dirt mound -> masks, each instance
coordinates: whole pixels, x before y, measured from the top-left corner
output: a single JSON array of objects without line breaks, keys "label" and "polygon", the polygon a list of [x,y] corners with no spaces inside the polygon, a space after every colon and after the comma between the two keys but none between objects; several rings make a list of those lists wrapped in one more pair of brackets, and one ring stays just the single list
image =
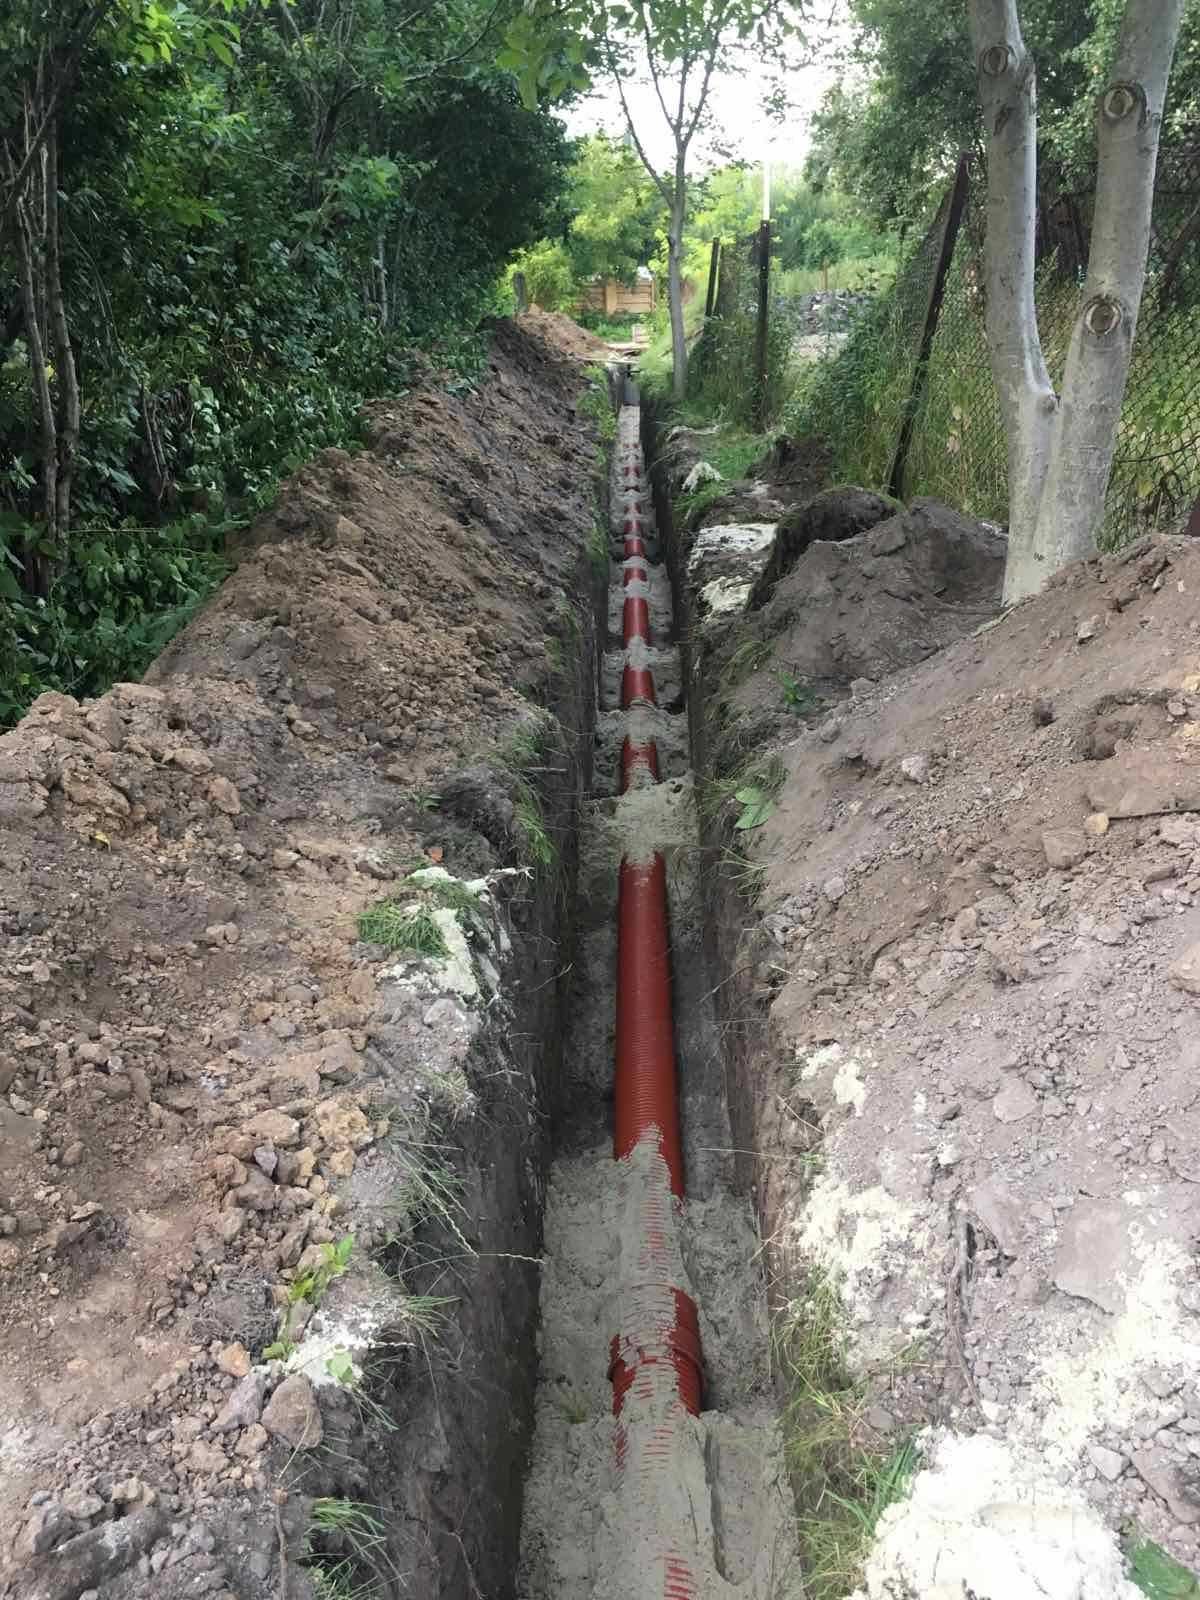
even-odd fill
[{"label": "dirt mound", "polygon": [[[278,1594],[277,1548],[304,1531],[297,1505],[278,1520],[269,1493],[297,1445],[358,1427],[354,1458],[371,1459],[353,1384],[314,1414],[312,1393],[330,1374],[297,1371],[290,1405],[265,1400],[282,1367],[257,1365],[291,1313],[279,1360],[299,1341],[335,1241],[354,1233],[359,1295],[379,1280],[372,1250],[412,1263],[410,1230],[435,1211],[424,1160],[437,1147],[444,1216],[472,1197],[439,1251],[460,1261],[498,1216],[535,1219],[540,1128],[530,1114],[535,1039],[555,1036],[556,880],[521,873],[532,827],[540,859],[556,861],[556,814],[577,788],[576,748],[542,707],[583,728],[589,699],[562,666],[587,633],[596,440],[574,413],[580,371],[533,319],[497,327],[485,381],[462,396],[426,389],[372,409],[369,448],[357,457],[332,449],[295,476],[254,531],[238,571],[146,676],[87,704],[46,694],[0,745],[0,1313],[0,1526],[16,1534],[3,1595],[73,1596],[109,1577],[105,1595],[222,1592],[230,1562],[240,1600]],[[431,1340],[413,1377],[408,1306],[447,1270],[398,1282],[388,1304],[396,1327],[386,1378],[407,1428],[370,1486],[403,1507],[389,1559],[426,1593],[463,1592],[465,1561],[495,1593],[507,1556],[478,1532],[494,1511],[470,1462],[479,1451],[515,1494],[521,1386],[538,1285],[511,1262],[537,1250],[536,1232],[508,1236],[499,1224],[477,1269],[455,1268],[456,1358],[486,1370],[489,1395],[458,1413],[445,1394],[427,1417],[419,1372],[436,1373]],[[358,942],[356,915],[431,860],[476,886],[436,913],[445,963]],[[440,1459],[437,1518],[395,1486],[407,1451]],[[517,961],[532,998],[471,1000]],[[331,1458],[306,1468],[305,1493],[345,1493]],[[529,772],[507,773],[495,746],[517,727]],[[483,775],[445,787],[439,781],[457,768]]]},{"label": "dirt mound", "polygon": [[[757,955],[737,954],[754,973],[726,999],[733,1010],[768,991],[771,1069],[744,1077],[734,1144],[762,1150],[760,1204],[783,1273],[817,1267],[838,1284],[859,1368],[869,1373],[875,1426],[937,1421],[941,1437],[989,1436],[988,1477],[1001,1501],[1039,1507],[1007,1527],[1021,1574],[1060,1560],[1054,1518],[1083,1516],[1077,1593],[1123,1593],[1115,1531],[1135,1524],[1192,1567],[1200,1554],[1200,1295],[1195,1274],[1200,1198],[1196,1007],[1200,1000],[1200,664],[1195,621],[1200,549],[1186,539],[1151,543],[1064,572],[1045,593],[976,632],[939,605],[983,606],[999,573],[999,543],[925,505],[916,514],[928,537],[892,518],[857,542],[809,548],[766,608],[784,628],[775,656],[830,679],[872,675],[824,724],[782,745],[773,813],[753,837],[750,863],[763,882]],[[945,1569],[983,1593],[991,1492],[950,1443],[934,1452],[913,1503],[893,1514],[868,1582],[870,1595],[918,1595],[931,1540],[941,1542]],[[923,1353],[915,1371],[892,1360],[916,1338]],[[816,1143],[821,1165],[808,1183],[794,1174]],[[932,659],[903,670],[928,645]]]},{"label": "dirt mound", "polygon": [[840,542],[866,532],[897,510],[896,505],[871,492],[851,485],[826,490],[788,509],[779,520],[770,558],[753,587],[748,604],[750,609],[757,609],[767,601],[782,578],[791,570],[799,556],[814,542]]},{"label": "dirt mound", "polygon": [[[777,736],[801,715],[812,719],[856,685],[856,692],[937,652],[993,615],[999,600],[1005,542],[995,531],[930,500],[916,501],[908,510],[877,520],[886,503],[857,491],[837,491],[812,503],[805,532],[817,524],[839,533],[865,521],[869,531],[835,541],[811,539],[741,628],[711,642],[710,669],[722,680],[729,734],[724,762],[736,762],[748,747]],[[786,566],[786,553],[800,517],[777,527],[766,571]],[[750,592],[750,604],[768,588],[761,578]]]},{"label": "dirt mound", "polygon": [[545,344],[571,359],[587,362],[606,361],[611,355],[611,350],[605,342],[562,313],[545,311],[537,307],[530,307],[519,319],[520,328],[531,333]]}]

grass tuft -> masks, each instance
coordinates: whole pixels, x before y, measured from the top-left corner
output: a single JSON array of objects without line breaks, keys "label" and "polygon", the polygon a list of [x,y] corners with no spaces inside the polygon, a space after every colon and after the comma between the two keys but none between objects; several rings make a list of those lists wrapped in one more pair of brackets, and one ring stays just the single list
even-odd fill
[{"label": "grass tuft", "polygon": [[306,1535],[304,1560],[315,1595],[322,1600],[375,1600],[389,1591],[391,1579],[403,1581],[388,1553],[386,1528],[381,1508],[343,1498],[319,1497],[312,1502]]},{"label": "grass tuft", "polygon": [[844,1313],[835,1283],[825,1274],[813,1273],[802,1295],[787,1306],[776,1324],[774,1348],[789,1397],[783,1420],[785,1452],[799,1511],[798,1529],[807,1600],[841,1600],[857,1586],[881,1515],[906,1493],[918,1460],[911,1439],[882,1451],[871,1445],[861,1417],[867,1400],[865,1384],[850,1372],[841,1327]]},{"label": "grass tuft", "polygon": [[443,933],[433,915],[431,907],[427,903],[386,898],[367,908],[357,918],[358,935],[364,942],[378,944],[392,951],[409,951],[429,957],[446,958],[449,953]]}]

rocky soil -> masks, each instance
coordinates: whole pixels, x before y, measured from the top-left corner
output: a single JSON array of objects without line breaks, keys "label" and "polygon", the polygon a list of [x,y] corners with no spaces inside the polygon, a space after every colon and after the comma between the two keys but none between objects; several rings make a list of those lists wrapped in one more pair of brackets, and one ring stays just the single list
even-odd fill
[{"label": "rocky soil", "polygon": [[[835,491],[789,522],[690,530],[676,544],[691,615],[689,680],[707,688],[698,736],[709,775],[764,784],[772,795],[765,822],[745,836],[737,888],[712,882],[734,1077],[734,1144],[746,1150],[781,1300],[820,1278],[836,1284],[856,1367],[868,1380],[871,1426],[885,1441],[921,1429],[922,1464],[908,1501],[886,1514],[863,1584],[869,1597],[1134,1596],[1118,1537],[1138,1529],[1193,1568],[1200,1557],[1200,1187],[1196,1044],[1200,980],[1200,548],[1186,539],[1156,539],[1066,571],[1040,597],[996,618],[1003,543],[994,530],[924,502],[902,513],[857,491]],[[740,803],[719,786],[709,845],[728,850]]]},{"label": "rocky soil", "polygon": [[[554,1105],[561,924],[577,798],[588,779],[596,449],[593,427],[578,413],[580,337],[557,342],[551,318],[497,326],[488,369],[473,391],[451,393],[434,382],[372,411],[364,453],[329,451],[295,477],[252,533],[235,574],[146,676],[91,703],[44,695],[0,751],[0,1531],[0,1595],[27,1600],[208,1594],[242,1600],[310,1594],[310,1569],[409,1585],[406,1593],[502,1595],[514,1565],[519,1467],[529,1426],[546,1117]],[[356,918],[388,894],[436,925],[430,955],[360,939]],[[387,1513],[384,1538],[362,1541],[312,1522],[319,1497],[369,1502]]]}]

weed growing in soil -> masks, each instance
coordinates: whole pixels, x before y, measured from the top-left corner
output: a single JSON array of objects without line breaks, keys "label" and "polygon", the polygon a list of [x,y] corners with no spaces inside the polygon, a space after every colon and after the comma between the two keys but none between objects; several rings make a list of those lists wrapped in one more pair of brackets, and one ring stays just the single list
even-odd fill
[{"label": "weed growing in soil", "polygon": [[1129,1562],[1131,1582],[1152,1600],[1200,1600],[1200,1578],[1172,1558],[1158,1545],[1152,1541],[1138,1537],[1132,1537],[1125,1542],[1125,1553]]},{"label": "weed growing in soil", "polygon": [[803,1294],[785,1308],[775,1329],[774,1350],[790,1397],[784,1415],[785,1452],[800,1513],[798,1527],[808,1600],[840,1600],[855,1587],[882,1512],[904,1495],[916,1466],[916,1450],[908,1439],[884,1451],[870,1445],[862,1417],[866,1401],[865,1386],[849,1373],[841,1330],[842,1309],[835,1284],[827,1276],[810,1275]]},{"label": "weed growing in soil", "polygon": [[406,950],[430,957],[445,958],[449,953],[443,933],[432,913],[430,906],[424,903],[402,902],[389,897],[364,910],[358,917],[357,925],[359,936],[364,942],[378,944],[392,951]]},{"label": "weed growing in soil", "polygon": [[422,892],[440,908],[453,910],[458,915],[479,913],[481,906],[480,895],[466,883],[452,876],[425,878],[423,869],[406,877],[406,882]]},{"label": "weed growing in soil", "polygon": [[545,712],[530,718],[515,729],[497,752],[498,759],[512,777],[515,789],[514,810],[524,856],[530,865],[545,870],[554,870],[559,862],[557,846],[547,827],[541,799],[531,777],[531,772],[542,764],[552,744],[553,719]]},{"label": "weed growing in soil", "polygon": [[597,518],[589,535],[588,542],[589,555],[593,566],[599,576],[607,577],[609,572],[610,558],[609,536],[603,521]]},{"label": "weed growing in soil", "polygon": [[615,440],[617,431],[617,418],[610,398],[607,373],[603,365],[593,364],[587,368],[587,386],[577,400],[577,410],[595,424],[601,442],[607,446]]},{"label": "weed growing in soil", "polygon": [[759,826],[766,821],[774,808],[774,803],[787,777],[787,769],[777,753],[764,756],[756,756],[728,776],[711,778],[703,786],[698,795],[698,806],[704,821],[715,821],[730,802],[737,803],[739,811],[733,827],[742,831]]},{"label": "weed growing in soil", "polygon": [[344,1498],[321,1497],[313,1500],[306,1538],[305,1564],[309,1569],[315,1594],[322,1600],[371,1600],[387,1591],[389,1577],[403,1581],[388,1554],[386,1528],[379,1508]]},{"label": "weed growing in soil", "polygon": [[717,687],[719,694],[726,695],[758,671],[771,659],[772,647],[768,642],[756,640],[746,640],[733,651],[720,675]]},{"label": "weed growing in soil", "polygon": [[777,675],[782,688],[784,703],[788,710],[798,715],[805,714],[815,708],[816,696],[811,686],[788,672],[782,671]]}]

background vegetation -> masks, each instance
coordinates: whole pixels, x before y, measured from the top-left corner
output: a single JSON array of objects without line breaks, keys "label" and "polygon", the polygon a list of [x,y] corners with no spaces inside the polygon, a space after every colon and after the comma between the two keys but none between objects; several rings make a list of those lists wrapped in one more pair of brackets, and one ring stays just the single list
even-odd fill
[{"label": "background vegetation", "polygon": [[[462,372],[478,357],[477,322],[494,305],[497,277],[511,253],[560,225],[571,150],[558,121],[522,105],[510,76],[493,66],[505,11],[476,0],[300,0],[287,5],[208,0],[161,9],[131,0],[97,0],[73,70],[78,13],[59,4],[11,10],[0,24],[1,223],[6,270],[0,287],[0,726],[46,686],[93,694],[117,676],[135,676],[220,577],[225,536],[271,498],[277,479],[327,444],[354,445],[362,397],[403,388],[415,346]],[[56,174],[46,183],[46,150],[34,151],[30,183],[13,203],[14,185],[47,83],[60,82]],[[66,504],[47,513],[47,460],[67,489]],[[44,370],[58,447],[47,449],[39,364]],[[70,365],[78,376],[77,438],[70,440]],[[69,345],[56,342],[55,290],[59,287]]]}]

